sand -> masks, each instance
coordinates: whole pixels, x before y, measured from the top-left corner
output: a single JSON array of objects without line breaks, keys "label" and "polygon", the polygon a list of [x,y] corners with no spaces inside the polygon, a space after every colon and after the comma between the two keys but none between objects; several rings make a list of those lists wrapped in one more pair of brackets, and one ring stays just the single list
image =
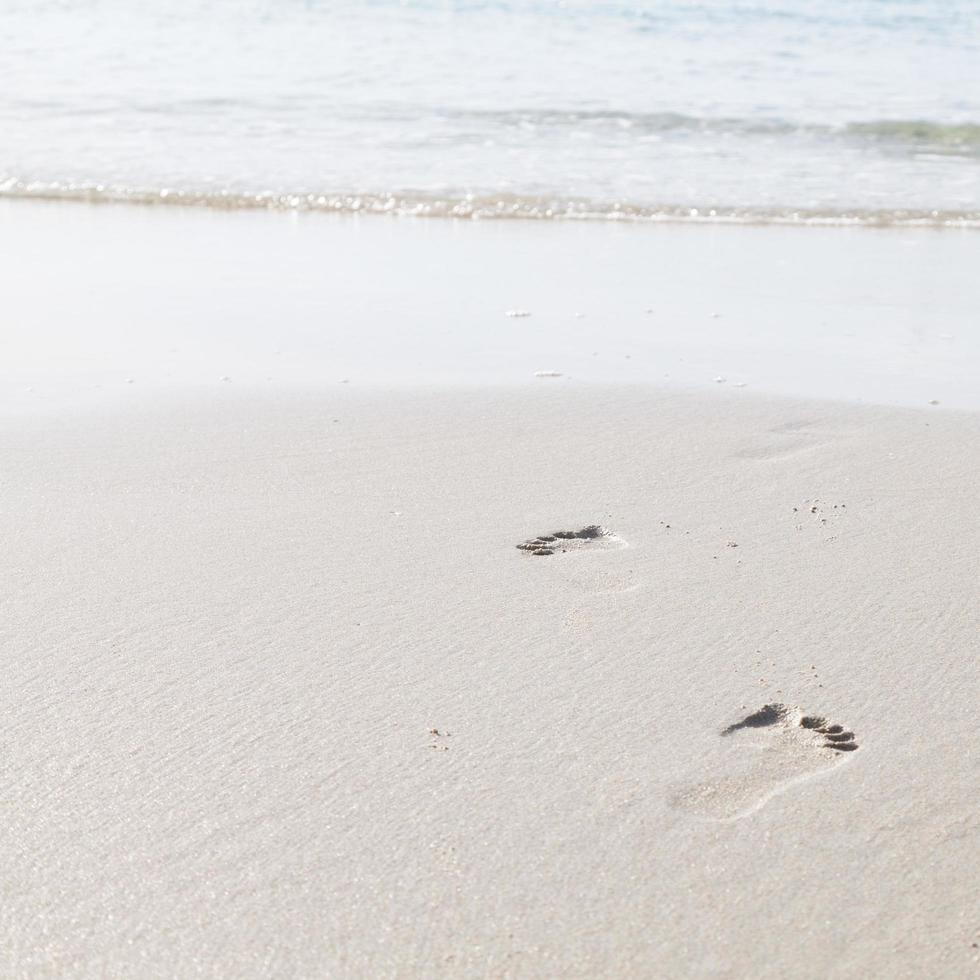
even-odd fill
[{"label": "sand", "polygon": [[[925,379],[967,402],[969,366],[909,374],[885,339],[888,387],[919,408],[785,397],[692,373],[688,385],[532,374],[576,360],[574,344],[535,364],[531,349],[557,334],[547,327],[510,355],[524,380],[508,384],[502,355],[492,379],[468,377],[465,360],[443,357],[452,384],[410,383],[406,375],[365,385],[329,346],[340,335],[294,313],[271,327],[323,375],[284,370],[266,383],[256,320],[236,347],[228,320],[123,327],[133,286],[28,294],[18,278],[24,318],[7,336],[0,432],[0,651],[0,977],[422,977],[969,977],[978,970],[977,882],[980,877],[978,698],[980,413],[924,404]],[[481,298],[500,325],[541,323],[543,293],[526,319],[503,316],[523,300],[498,283]],[[716,362],[754,356],[734,340],[705,349]],[[527,240],[525,230],[493,231],[495,255]],[[115,211],[78,209],[66,222],[116,222]],[[919,331],[925,346],[957,317],[938,314]],[[418,350],[433,351],[448,322],[447,305]],[[219,278],[201,292],[212,312],[227,296]],[[176,295],[189,302],[190,271],[178,265]],[[186,361],[159,357],[169,330]],[[778,354],[757,362],[758,377],[777,377]],[[885,277],[867,286],[871,306],[885,294]],[[727,292],[711,289],[698,303],[719,307]],[[364,300],[378,315],[392,293]],[[384,221],[366,235],[398,234]],[[595,231],[596,247],[620,233]],[[871,253],[891,239],[865,239]]]},{"label": "sand", "polygon": [[[66,416],[19,417],[3,422],[3,805],[0,973],[6,976],[515,976],[968,976],[977,966],[977,518],[978,416],[725,396],[716,400],[632,388],[303,393],[247,395],[225,386],[215,398]],[[614,535],[539,557],[515,548],[525,538],[596,523]],[[806,713],[853,731],[859,749],[842,754],[796,722]],[[769,704],[785,705],[775,723],[722,732]]]},{"label": "sand", "polygon": [[847,228],[649,225],[534,221],[455,222],[112,206],[83,207],[0,200],[0,258],[3,270],[3,329],[0,333],[0,411],[31,412],[113,404],[195,387],[209,393],[223,377],[233,386],[320,387],[341,383],[375,387],[642,384],[715,396],[716,390],[744,384],[743,393],[926,407],[980,410],[980,282],[975,231]]}]

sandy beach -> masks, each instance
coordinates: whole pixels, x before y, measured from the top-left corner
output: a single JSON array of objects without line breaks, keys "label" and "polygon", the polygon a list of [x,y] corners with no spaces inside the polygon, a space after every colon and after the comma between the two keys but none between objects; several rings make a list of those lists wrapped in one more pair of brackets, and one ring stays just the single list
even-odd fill
[{"label": "sandy beach", "polygon": [[[699,367],[684,384],[570,374],[610,329],[577,320],[582,335],[544,361],[550,326],[519,353],[519,368],[488,358],[494,378],[466,378],[466,363],[443,356],[453,383],[364,383],[299,316],[273,329],[298,366],[264,379],[273,351],[227,341],[227,319],[191,346],[184,320],[129,336],[122,328],[128,292],[37,296],[16,276],[22,330],[9,333],[0,429],[4,683],[0,689],[0,938],[0,975],[12,977],[968,977],[978,968],[978,636],[980,416],[924,401],[969,400],[969,362],[924,382],[894,360],[876,377],[913,407],[778,395],[779,362],[732,340],[724,356],[756,364],[752,387],[716,382]],[[451,281],[431,331],[417,330],[422,363],[461,302],[488,308],[500,330],[517,329],[503,275],[479,298]],[[524,229],[497,228],[499,253],[535,254],[540,281],[567,285]],[[69,222],[113,222],[111,208],[50,211]],[[846,386],[860,380],[840,343],[825,342]],[[709,316],[732,296],[709,281],[696,303]],[[235,299],[219,278],[200,294],[208,311]],[[45,358],[46,328],[75,338]],[[75,335],[60,313],[72,304],[90,332]],[[188,300],[178,262],[168,308]],[[525,330],[545,319],[547,296],[538,294]],[[402,234],[405,226],[380,220],[367,234]],[[365,301],[376,312],[393,302],[383,288]],[[157,358],[169,335],[185,360]],[[882,303],[884,279],[864,285],[872,303]],[[599,250],[621,231],[601,229],[590,240]],[[640,363],[655,356],[631,325]],[[929,321],[927,331],[946,332],[956,313]],[[463,248],[483,230],[454,229]],[[891,247],[865,230],[866,249]],[[424,322],[421,304],[398,315]],[[758,309],[776,308],[772,286]]]},{"label": "sandy beach", "polygon": [[980,980],[980,105],[978,0],[630,0],[187,0],[43,0],[0,7],[0,980]]}]

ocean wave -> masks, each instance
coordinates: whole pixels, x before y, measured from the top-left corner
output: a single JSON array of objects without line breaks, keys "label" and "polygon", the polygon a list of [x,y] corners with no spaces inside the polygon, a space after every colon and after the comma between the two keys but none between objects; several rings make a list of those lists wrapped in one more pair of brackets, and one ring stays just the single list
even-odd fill
[{"label": "ocean wave", "polygon": [[[695,135],[733,137],[801,136],[822,140],[858,141],[872,145],[971,157],[980,156],[980,124],[969,122],[948,123],[919,119],[875,119],[831,125],[772,117],[697,116],[676,112],[631,112],[612,109],[538,109],[497,110],[449,109],[429,110],[430,115],[460,124],[465,133],[474,127],[482,132],[491,127],[502,129],[576,130],[619,130],[632,135]],[[414,119],[426,112],[417,107],[412,110]],[[386,111],[392,116],[397,115],[399,110],[392,106]],[[399,107],[404,114],[409,111],[404,107]]]},{"label": "ocean wave", "polygon": [[28,181],[0,176],[0,199],[201,208],[220,210],[259,210],[353,214],[372,214],[469,220],[521,219],[525,220],[616,221],[646,223],[756,224],[814,226],[920,227],[980,229],[980,210],[783,208],[710,205],[651,204],[541,196],[467,194],[439,196],[417,193],[290,193],[131,188],[108,185]]},{"label": "ocean wave", "polygon": [[[429,115],[464,124],[470,123],[483,132],[490,127],[511,128],[572,129],[583,128],[624,130],[640,134],[675,133],[701,133],[709,135],[742,134],[788,134],[807,127],[777,118],[752,118],[697,116],[671,111],[649,112],[635,112],[613,109],[576,109],[554,108],[514,109],[460,109],[444,108],[429,110],[413,107],[402,111],[412,118]],[[394,115],[396,110],[392,107],[389,111]]]},{"label": "ocean wave", "polygon": [[[694,115],[676,111],[643,112],[612,108],[523,107],[502,109],[451,107],[399,102],[381,102],[364,107],[313,106],[316,112],[350,124],[372,124],[381,132],[391,126],[393,132],[433,120],[445,126],[439,135],[442,142],[464,144],[513,134],[523,141],[535,134],[560,138],[579,133],[618,142],[648,136],[666,138],[799,138],[832,143],[836,141],[890,150],[901,149],[980,158],[980,123],[935,121],[926,119],[872,119],[830,124],[765,115],[733,116]],[[125,100],[72,108],[73,116],[114,116],[127,111],[137,117],[223,117],[236,112],[254,118],[274,116],[292,120],[290,125],[302,126],[311,108],[311,99],[260,97],[234,99],[201,97],[167,101]],[[32,98],[10,99],[9,103],[25,113],[60,110],[58,103],[45,103]]]},{"label": "ocean wave", "polygon": [[980,157],[980,124],[968,123],[939,123],[926,120],[886,120],[849,123],[844,129],[845,134],[874,141],[906,145],[918,151]]}]

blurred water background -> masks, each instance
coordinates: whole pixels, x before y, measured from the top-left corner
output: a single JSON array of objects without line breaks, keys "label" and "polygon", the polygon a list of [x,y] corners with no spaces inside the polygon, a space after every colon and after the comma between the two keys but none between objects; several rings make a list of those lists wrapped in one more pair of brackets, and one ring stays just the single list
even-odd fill
[{"label": "blurred water background", "polygon": [[5,0],[0,9],[0,193],[9,197],[55,197],[466,216],[569,217],[980,226],[980,4],[973,0],[651,0],[630,3],[595,0],[501,2],[290,0]]}]

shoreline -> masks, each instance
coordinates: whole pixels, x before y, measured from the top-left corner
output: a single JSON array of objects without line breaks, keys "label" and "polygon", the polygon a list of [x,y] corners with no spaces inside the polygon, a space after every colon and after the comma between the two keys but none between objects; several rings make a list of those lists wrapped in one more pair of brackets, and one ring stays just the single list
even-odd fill
[{"label": "shoreline", "polygon": [[561,199],[523,195],[448,195],[290,192],[208,192],[196,190],[119,188],[97,185],[68,186],[9,178],[0,181],[0,202],[160,208],[204,209],[219,212],[255,211],[272,213],[436,219],[459,221],[514,221],[605,222],[633,224],[762,227],[860,228],[870,230],[980,230],[980,212],[947,208],[867,208],[853,207],[816,209],[790,206],[761,206],[742,208],[729,205],[639,204],[623,206],[602,201],[575,198]]}]

